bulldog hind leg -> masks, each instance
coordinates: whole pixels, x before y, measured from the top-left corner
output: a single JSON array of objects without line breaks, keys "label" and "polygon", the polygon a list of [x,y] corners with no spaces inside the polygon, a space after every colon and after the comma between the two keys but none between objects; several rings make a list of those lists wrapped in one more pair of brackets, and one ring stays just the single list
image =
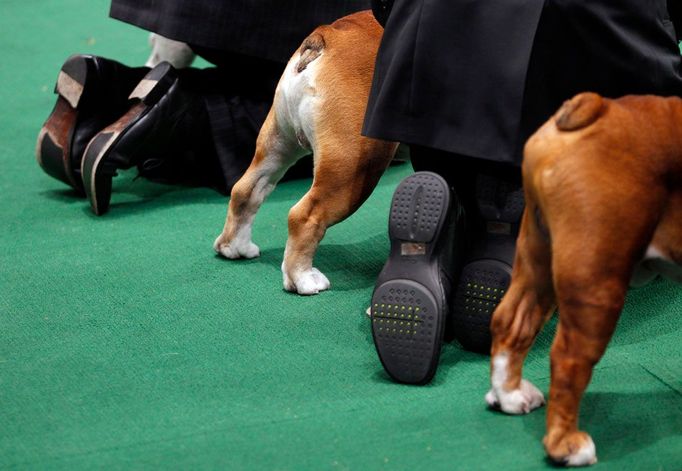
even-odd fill
[{"label": "bulldog hind leg", "polygon": [[[636,194],[630,189],[638,187],[626,180],[637,175],[621,176],[611,195],[601,191],[602,174],[586,172],[568,188],[575,194],[585,195],[584,200],[590,204],[565,204],[560,196],[548,200],[557,209],[551,213],[557,214],[552,232],[553,244],[557,248],[553,254],[553,267],[554,283],[559,309],[559,323],[551,351],[551,383],[547,417],[547,432],[543,442],[550,458],[556,462],[573,466],[587,465],[596,462],[595,446],[589,435],[578,429],[578,418],[581,399],[590,381],[594,367],[604,354],[620,316],[634,264],[644,254],[650,235],[650,228],[655,225],[663,199],[661,191],[650,190]],[[637,208],[638,217],[632,218],[632,208]]]},{"label": "bulldog hind leg", "polygon": [[316,294],[329,288],[330,283],[326,276],[313,266],[313,260],[319,244],[329,227],[347,218],[364,202],[374,189],[380,177],[394,155],[397,145],[393,143],[379,141],[358,136],[357,138],[332,142],[319,142],[315,154],[315,167],[312,187],[290,211],[288,220],[289,232],[282,267],[284,289],[304,295]]},{"label": "bulldog hind leg", "polygon": [[601,358],[613,333],[623,305],[627,283],[614,282],[613,276],[602,271],[605,261],[600,258],[586,266],[575,267],[576,261],[572,259],[573,269],[557,268],[556,278],[560,320],[551,351],[551,383],[547,416],[547,432],[543,441],[548,456],[556,463],[571,466],[582,466],[596,463],[596,452],[594,443],[588,434],[578,429],[578,419],[580,402],[592,375],[593,367]]},{"label": "bulldog hind leg", "polygon": [[491,352],[491,389],[485,397],[487,403],[491,408],[499,409],[508,414],[525,414],[545,404],[544,395],[532,384],[522,378],[523,363],[531,346],[544,323],[554,310],[554,295],[551,273],[551,256],[549,241],[539,228],[533,202],[529,200],[528,208],[524,214],[517,244],[517,252],[510,287],[495,311],[491,323],[491,329],[493,340]]}]

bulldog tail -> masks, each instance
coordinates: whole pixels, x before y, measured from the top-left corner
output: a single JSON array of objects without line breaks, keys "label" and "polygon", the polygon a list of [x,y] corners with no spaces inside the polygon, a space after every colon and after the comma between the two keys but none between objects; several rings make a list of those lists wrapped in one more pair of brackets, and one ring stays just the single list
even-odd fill
[{"label": "bulldog tail", "polygon": [[303,42],[300,48],[300,58],[296,66],[296,71],[299,73],[306,69],[309,64],[320,56],[326,45],[324,38],[317,30],[307,37]]},{"label": "bulldog tail", "polygon": [[582,93],[565,102],[555,116],[555,121],[557,128],[561,131],[573,131],[581,129],[590,125],[596,121],[602,114],[606,104],[600,95],[593,93]]}]

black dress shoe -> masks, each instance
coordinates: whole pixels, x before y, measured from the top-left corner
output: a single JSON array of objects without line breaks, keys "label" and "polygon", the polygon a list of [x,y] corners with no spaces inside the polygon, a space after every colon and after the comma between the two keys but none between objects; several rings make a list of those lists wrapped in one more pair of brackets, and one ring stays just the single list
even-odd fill
[{"label": "black dress shoe", "polygon": [[520,183],[507,181],[493,176],[479,175],[476,184],[476,196],[482,224],[472,224],[476,229],[472,239],[472,243],[460,274],[453,302],[452,321],[455,337],[465,349],[480,353],[489,354],[491,346],[490,322],[494,311],[509,287],[520,221],[524,207],[523,191]]},{"label": "black dress shoe", "polygon": [[97,132],[118,118],[127,108],[127,99],[131,91],[149,69],[145,68],[131,68],[117,62],[100,57],[88,55],[72,55],[62,66],[55,87],[55,92],[58,96],[54,109],[44,124],[38,136],[36,147],[36,157],[39,164],[46,173],[83,193],[83,183],[80,175],[81,159],[86,145]]},{"label": "black dress shoe", "polygon": [[92,138],[85,151],[81,165],[81,172],[85,191],[94,213],[100,215],[108,211],[111,196],[112,180],[118,169],[127,169],[151,160],[163,161],[183,152],[194,145],[195,136],[194,131],[199,123],[204,123],[197,116],[205,117],[203,101],[194,94],[183,89],[178,73],[170,64],[164,62],[155,67],[145,75],[130,95],[129,109],[119,119],[103,129]]},{"label": "black dress shoe", "polygon": [[436,372],[449,312],[448,305],[452,280],[450,273],[456,273],[456,233],[461,221],[461,207],[445,180],[435,173],[419,172],[404,179],[398,186],[393,196],[389,221],[390,255],[378,278],[372,298],[371,311],[373,339],[381,362],[385,370],[395,381],[414,384],[424,384],[430,381]]}]

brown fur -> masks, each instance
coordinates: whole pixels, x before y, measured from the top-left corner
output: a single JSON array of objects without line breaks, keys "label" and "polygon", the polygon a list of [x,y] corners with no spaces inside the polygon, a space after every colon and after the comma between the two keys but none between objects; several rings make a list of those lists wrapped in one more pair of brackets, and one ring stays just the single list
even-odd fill
[{"label": "brown fur", "polygon": [[[557,305],[560,318],[551,353],[551,384],[547,414],[547,433],[544,442],[548,455],[559,462],[576,451],[588,440],[588,435],[578,430],[578,412],[580,400],[590,380],[593,367],[602,356],[613,333],[622,308],[633,268],[651,243],[678,264],[682,264],[682,143],[680,129],[682,125],[682,99],[647,96],[631,96],[616,100],[604,99],[594,94],[582,94],[569,101],[526,143],[523,174],[527,208],[522,221],[510,289],[495,312],[491,326],[493,337],[492,355],[507,352],[509,356],[508,380],[505,389],[513,390],[519,387],[523,362],[539,330]],[[549,233],[549,239],[538,226],[536,211],[540,213]]]},{"label": "brown fur", "polygon": [[580,129],[589,125],[595,122],[602,112],[604,108],[604,103],[600,96],[592,93],[585,93],[578,96],[571,100],[565,102],[557,113],[556,120],[556,125],[559,130],[564,131],[572,131]]}]

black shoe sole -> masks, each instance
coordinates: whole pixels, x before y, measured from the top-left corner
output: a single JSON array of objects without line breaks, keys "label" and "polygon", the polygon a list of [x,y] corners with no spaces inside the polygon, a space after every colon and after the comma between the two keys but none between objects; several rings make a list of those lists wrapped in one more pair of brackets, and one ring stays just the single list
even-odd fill
[{"label": "black shoe sole", "polygon": [[511,278],[511,266],[499,260],[485,259],[474,261],[464,266],[461,272],[453,303],[453,312],[452,321],[456,339],[466,349],[478,353],[489,354],[492,340],[490,329],[490,323],[493,313],[509,286]]},{"label": "black shoe sole", "polygon": [[490,323],[494,312],[510,284],[518,229],[524,206],[523,191],[521,187],[497,178],[480,175],[477,182],[477,197],[480,214],[486,222],[484,231],[477,236],[468,261],[462,269],[452,304],[452,320],[455,337],[466,350],[489,355],[492,341]]},{"label": "black shoe sole", "polygon": [[89,81],[96,69],[94,56],[73,55],[62,65],[55,87],[55,92],[58,96],[57,101],[53,110],[41,129],[36,144],[36,159],[43,170],[49,175],[61,181],[74,188],[79,194],[84,194],[83,186],[78,167],[71,154],[72,139],[78,117],[78,108],[84,99],[85,91],[89,85]]},{"label": "black shoe sole", "polygon": [[92,211],[97,215],[105,214],[109,209],[113,176],[116,174],[115,170],[103,170],[104,165],[108,158],[116,152],[117,145],[126,135],[170,89],[177,81],[177,77],[172,66],[163,62],[150,71],[140,82],[130,95],[130,100],[137,100],[125,114],[118,120],[93,137],[86,149],[81,164],[81,172],[85,193],[90,202]]},{"label": "black shoe sole", "polygon": [[398,186],[393,196],[389,221],[389,236],[391,243],[391,253],[380,275],[372,297],[371,311],[373,338],[378,355],[385,370],[395,381],[412,384],[426,384],[433,378],[438,365],[447,315],[447,307],[439,262],[439,251],[443,243],[441,235],[445,228],[451,198],[447,183],[439,175],[428,172],[419,172],[404,179]]}]

